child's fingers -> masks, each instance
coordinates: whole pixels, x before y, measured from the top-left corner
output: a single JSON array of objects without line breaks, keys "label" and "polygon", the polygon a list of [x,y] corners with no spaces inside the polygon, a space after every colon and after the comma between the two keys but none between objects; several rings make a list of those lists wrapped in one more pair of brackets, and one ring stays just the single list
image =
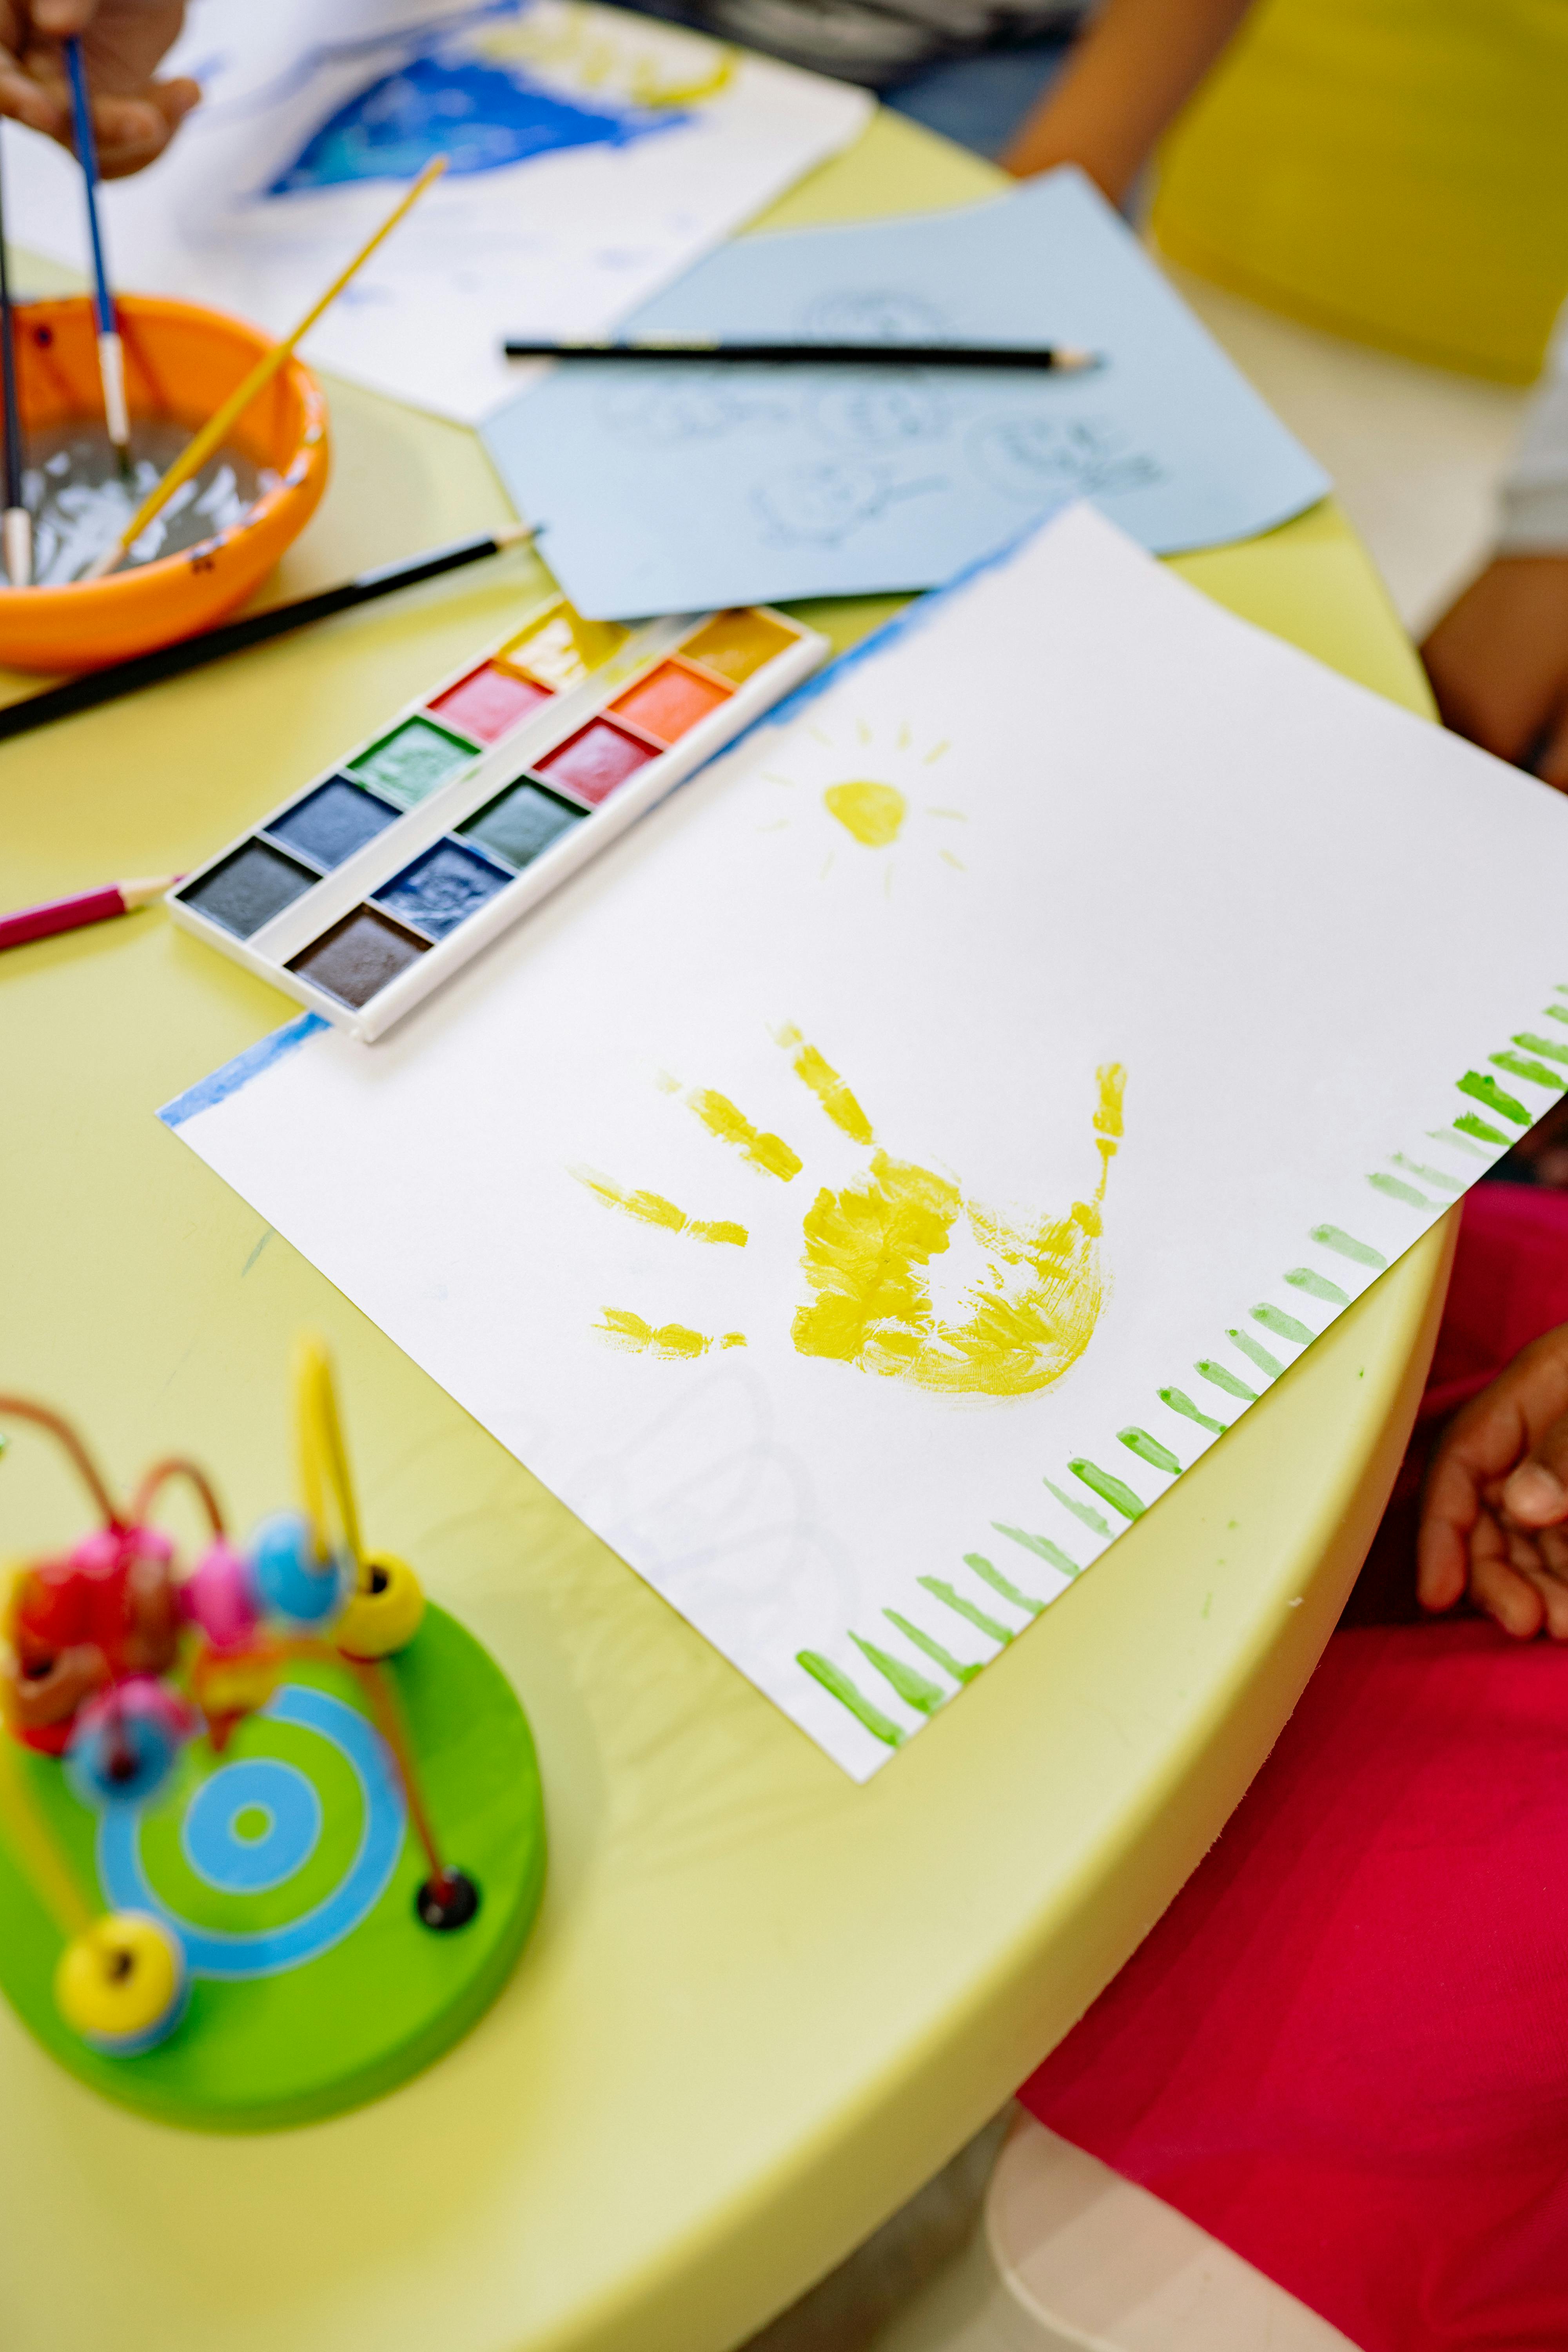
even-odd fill
[{"label": "child's fingers", "polygon": [[100,171],[105,178],[121,176],[142,167],[163,152],[183,119],[199,100],[199,88],[193,82],[181,80],[151,86],[143,96],[134,99],[107,98],[95,102],[94,112]]},{"label": "child's fingers", "polygon": [[1463,1594],[1471,1567],[1472,1539],[1478,1536],[1485,1490],[1513,1469],[1529,1443],[1528,1426],[1518,1392],[1517,1364],[1454,1418],[1439,1443],[1426,1477],[1417,1538],[1417,1596],[1424,1608],[1439,1611],[1452,1607]]},{"label": "child's fingers", "polygon": [[1531,1639],[1539,1633],[1547,1617],[1547,1603],[1538,1583],[1507,1557],[1500,1530],[1488,1519],[1493,1542],[1479,1543],[1470,1568],[1469,1588],[1472,1600],[1508,1634],[1521,1641]]},{"label": "child's fingers", "polygon": [[1469,1569],[1468,1538],[1474,1522],[1473,1515],[1466,1517],[1451,1496],[1446,1497],[1442,1507],[1434,1513],[1429,1491],[1418,1533],[1416,1549],[1418,1603],[1428,1611],[1442,1612],[1453,1607],[1465,1592]]},{"label": "child's fingers", "polygon": [[[1552,1449],[1538,1465],[1553,1483],[1552,1488],[1527,1478],[1520,1492],[1524,1501],[1533,1497],[1538,1517],[1514,1510],[1511,1491],[1506,1507],[1509,1517],[1528,1527],[1545,1526],[1568,1515],[1568,1326],[1563,1326],[1531,1345],[1448,1425],[1436,1449],[1425,1489],[1417,1546],[1418,1590],[1426,1606],[1452,1605],[1456,1551],[1467,1553],[1484,1491],[1523,1469],[1532,1449],[1550,1441]],[[1563,1509],[1552,1507],[1560,1471],[1563,1496]]]},{"label": "child's fingers", "polygon": [[40,34],[51,39],[63,39],[84,31],[98,12],[99,0],[33,0],[32,14],[34,24]]},{"label": "child's fingers", "polygon": [[1542,1558],[1537,1545],[1530,1538],[1515,1535],[1509,1539],[1510,1564],[1536,1591],[1542,1602],[1545,1631],[1553,1642],[1568,1642],[1568,1584],[1552,1572]]},{"label": "child's fingers", "polygon": [[1500,1503],[1510,1522],[1528,1529],[1552,1528],[1568,1518],[1568,1415],[1567,1412],[1552,1422],[1531,1445],[1524,1460],[1510,1473],[1501,1490]]},{"label": "child's fingers", "polygon": [[42,87],[8,51],[0,50],[0,112],[47,135],[58,138],[64,135],[68,122],[68,110],[63,102],[63,92]]}]

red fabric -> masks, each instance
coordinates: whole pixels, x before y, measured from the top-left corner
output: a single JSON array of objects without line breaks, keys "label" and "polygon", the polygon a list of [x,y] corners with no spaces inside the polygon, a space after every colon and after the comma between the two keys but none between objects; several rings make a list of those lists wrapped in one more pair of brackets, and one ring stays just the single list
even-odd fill
[{"label": "red fabric", "polygon": [[[1120,1977],[1019,2095],[1042,2121],[1184,2212],[1372,2352],[1548,2352],[1568,2346],[1568,1652],[1545,1643],[1521,1646],[1474,1619],[1340,1631],[1255,1786],[1202,1867]],[[1434,1426],[1533,1337],[1568,1318],[1568,1197],[1498,1184],[1472,1193],[1415,1454],[1426,1454]],[[1407,1495],[1403,1567],[1411,1579]]]}]

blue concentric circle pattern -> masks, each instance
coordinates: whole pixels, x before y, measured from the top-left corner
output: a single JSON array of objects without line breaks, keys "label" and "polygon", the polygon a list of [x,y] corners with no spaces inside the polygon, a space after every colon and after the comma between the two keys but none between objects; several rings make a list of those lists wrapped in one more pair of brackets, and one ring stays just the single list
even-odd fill
[{"label": "blue concentric circle pattern", "polygon": [[[274,1975],[314,1960],[358,1927],[384,1894],[403,1849],[406,1808],[395,1768],[373,1726],[353,1706],[311,1685],[290,1685],[279,1689],[261,1711],[262,1717],[317,1733],[347,1762],[359,1787],[363,1817],[359,1844],[337,1886],[310,1910],[281,1926],[237,1934],[199,1927],[174,1913],[152,1886],[141,1852],[142,1808],[110,1808],[100,1814],[97,1845],[98,1870],[105,1894],[116,1908],[152,1911],[180,1937],[192,1977],[235,1980]],[[180,1834],[186,1859],[198,1877],[227,1893],[259,1893],[282,1885],[308,1862],[321,1834],[321,1802],[305,1773],[279,1759],[248,1758],[222,1767],[203,1782],[188,1807]]]},{"label": "blue concentric circle pattern", "polygon": [[[310,1780],[299,1769],[278,1759],[247,1759],[223,1766],[196,1790],[180,1828],[185,1859],[195,1874],[217,1890],[239,1894],[268,1891],[286,1883],[310,1860],[319,1842],[322,1824],[322,1804]],[[259,1820],[258,1831],[250,1832],[251,1819]]]}]

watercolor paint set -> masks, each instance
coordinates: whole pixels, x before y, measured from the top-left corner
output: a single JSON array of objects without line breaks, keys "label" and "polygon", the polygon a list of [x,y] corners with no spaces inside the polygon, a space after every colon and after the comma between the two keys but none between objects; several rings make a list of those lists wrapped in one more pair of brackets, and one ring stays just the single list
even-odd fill
[{"label": "watercolor paint set", "polygon": [[168,904],[177,922],[363,1041],[376,1038],[440,982],[816,669],[830,650],[826,637],[768,608],[659,618],[635,629],[585,620],[561,596],[552,596],[490,652],[446,679],[170,892]]}]

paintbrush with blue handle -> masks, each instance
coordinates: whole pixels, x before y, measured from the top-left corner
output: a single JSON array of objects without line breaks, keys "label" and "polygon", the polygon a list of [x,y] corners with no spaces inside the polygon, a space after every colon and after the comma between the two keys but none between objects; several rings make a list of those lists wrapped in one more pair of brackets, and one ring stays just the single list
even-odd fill
[{"label": "paintbrush with blue handle", "polygon": [[64,43],[70,87],[77,152],[83,173],[91,252],[98,354],[107,429],[122,473],[129,471],[131,460],[130,432],[125,387],[123,350],[109,285],[98,203],[99,172],[86,70],[79,37],[72,36]]}]

